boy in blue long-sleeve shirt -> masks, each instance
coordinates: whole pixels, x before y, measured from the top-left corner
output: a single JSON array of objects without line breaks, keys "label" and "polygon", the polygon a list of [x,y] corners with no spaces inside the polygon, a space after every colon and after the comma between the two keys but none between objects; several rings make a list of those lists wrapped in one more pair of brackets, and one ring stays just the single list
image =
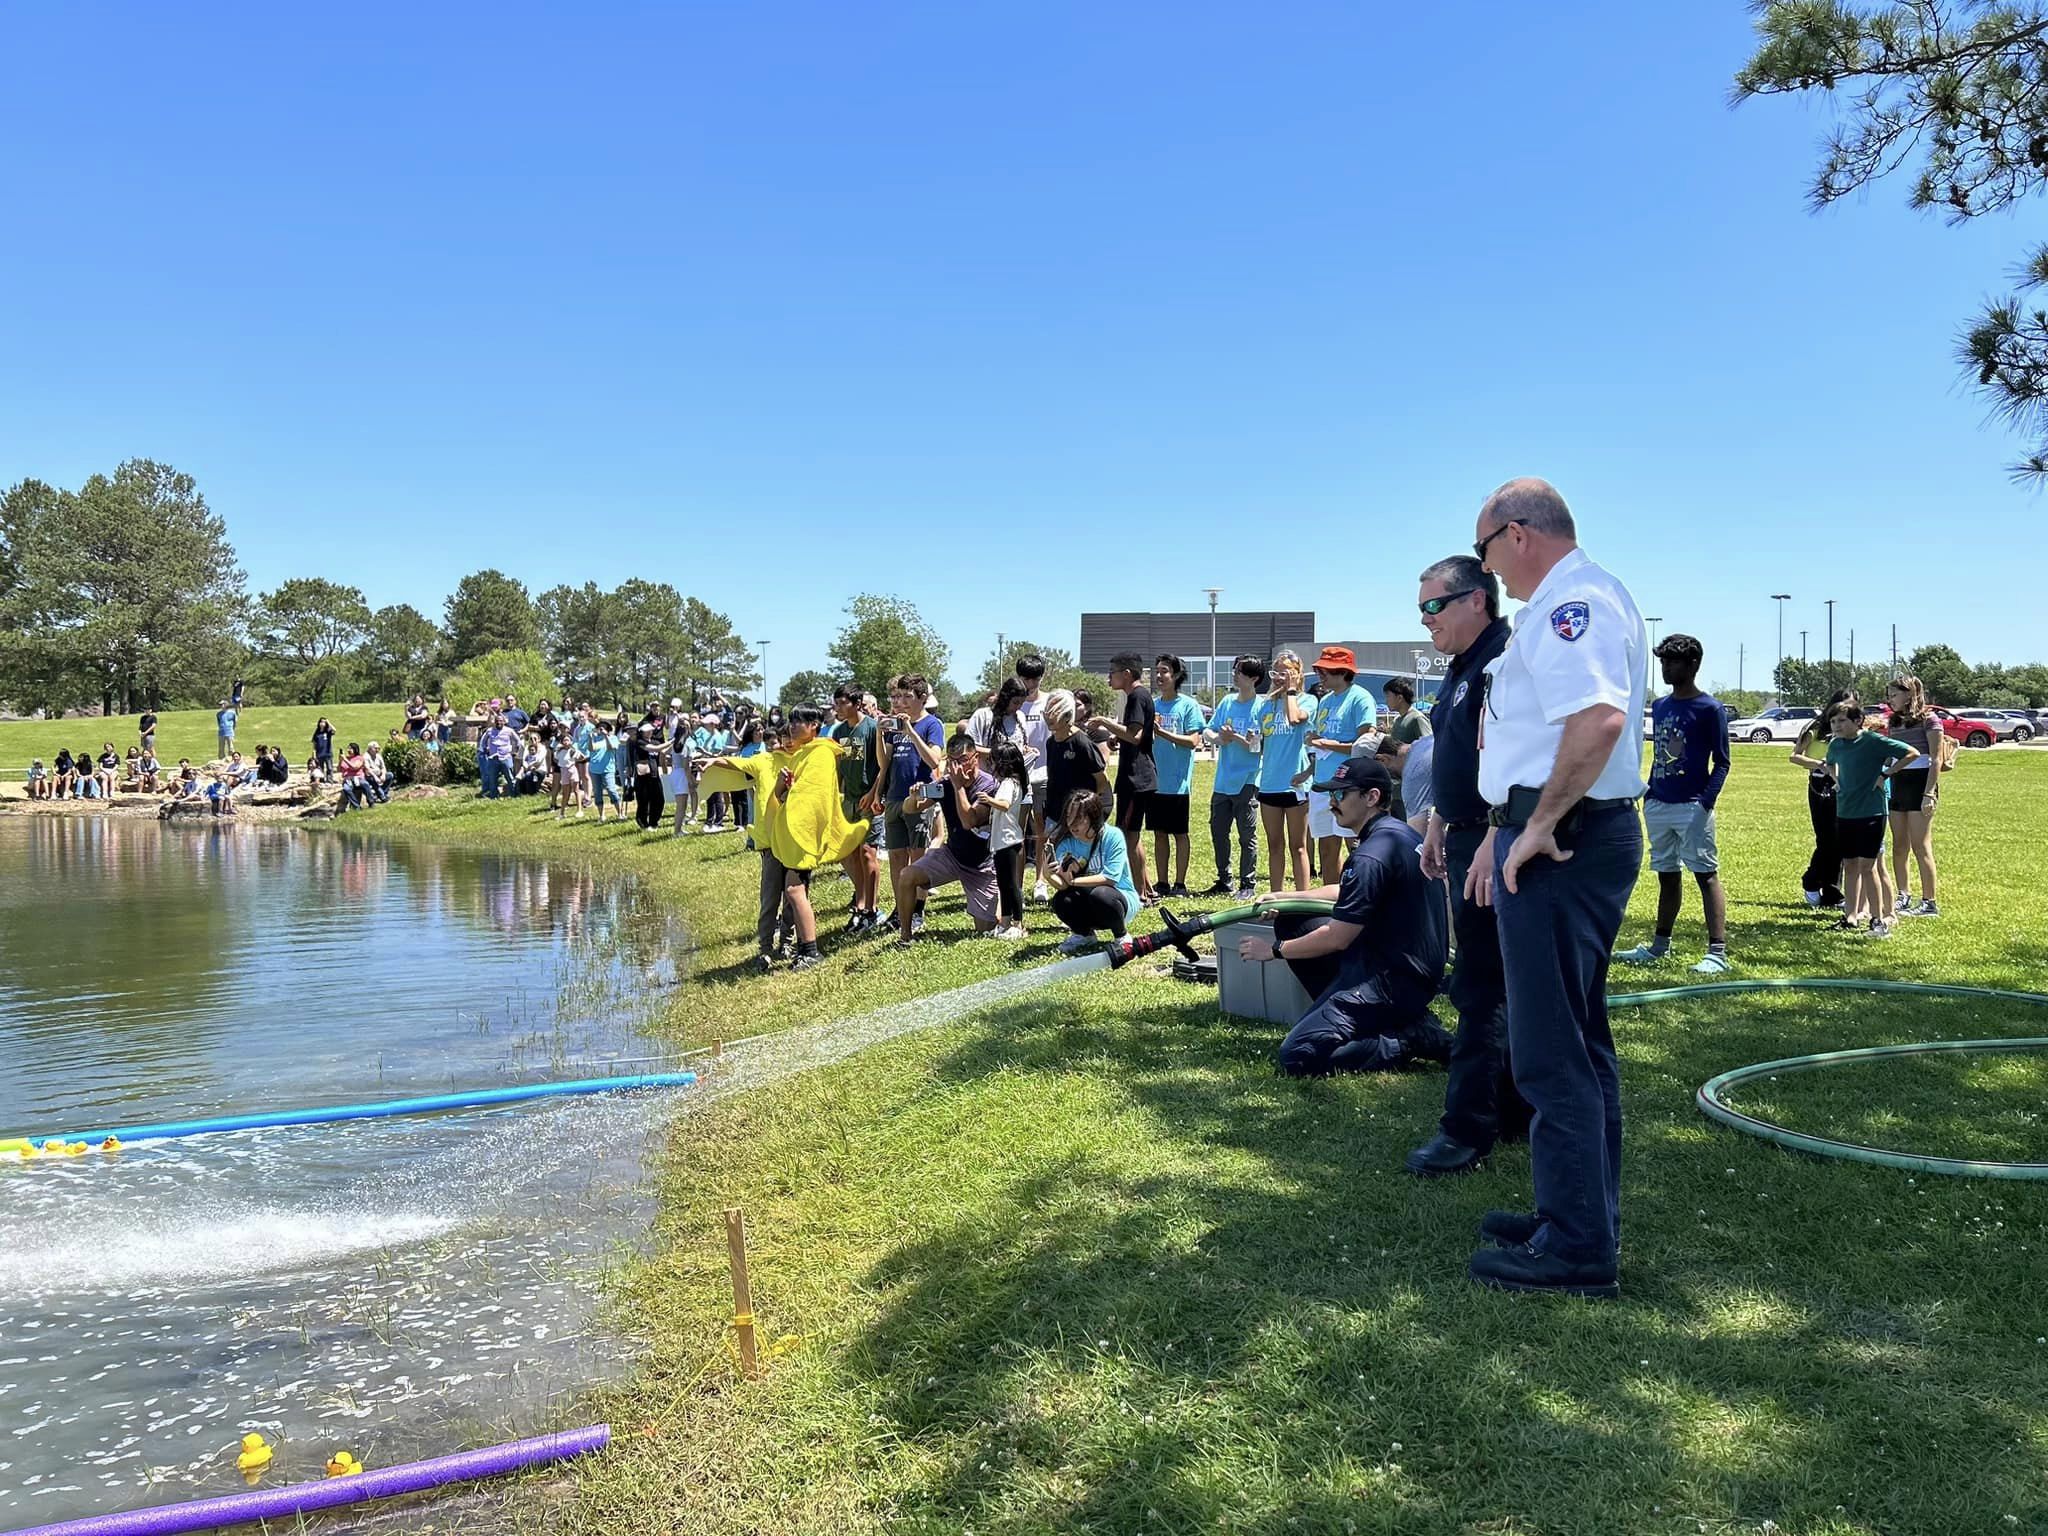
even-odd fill
[{"label": "boy in blue long-sleeve shirt", "polygon": [[1652,704],[1652,762],[1643,810],[1650,864],[1660,883],[1655,938],[1617,956],[1629,964],[1647,965],[1666,957],[1682,902],[1684,870],[1694,874],[1702,895],[1709,941],[1706,956],[1690,969],[1708,976],[1728,971],[1725,893],[1719,878],[1714,809],[1730,768],[1726,716],[1718,700],[1697,688],[1704,647],[1691,635],[1672,634],[1654,649],[1671,692]]}]

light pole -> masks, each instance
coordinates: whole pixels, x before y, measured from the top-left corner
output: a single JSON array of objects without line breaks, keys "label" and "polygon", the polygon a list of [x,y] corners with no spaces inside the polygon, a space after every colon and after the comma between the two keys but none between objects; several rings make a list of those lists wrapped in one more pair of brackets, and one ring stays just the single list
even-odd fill
[{"label": "light pole", "polygon": [[770,640],[764,639],[756,642],[761,664],[762,690],[762,712],[765,717],[771,701],[767,664],[767,653]]},{"label": "light pole", "polygon": [[1834,610],[1837,599],[1824,600],[1827,611],[1827,659],[1832,682],[1835,655],[1834,650]]},{"label": "light pole", "polygon": [[1777,663],[1782,662],[1785,656],[1784,645],[1784,628],[1783,619],[1785,602],[1790,600],[1792,594],[1779,593],[1770,595],[1777,606],[1778,641],[1773,670],[1773,683],[1775,689]]},{"label": "light pole", "polygon": [[1802,628],[1800,632],[1801,644],[1801,657],[1802,665],[1806,665],[1808,658],[1808,630]]},{"label": "light pole", "polygon": [[1218,686],[1215,666],[1217,643],[1217,611],[1221,588],[1207,588],[1206,592],[1211,618],[1211,640],[1207,670],[1209,675],[1212,710],[1220,700],[1220,690]]},{"label": "light pole", "polygon": [[1660,616],[1646,616],[1646,623],[1650,628],[1651,649],[1654,654],[1657,642],[1657,627],[1662,621]]}]

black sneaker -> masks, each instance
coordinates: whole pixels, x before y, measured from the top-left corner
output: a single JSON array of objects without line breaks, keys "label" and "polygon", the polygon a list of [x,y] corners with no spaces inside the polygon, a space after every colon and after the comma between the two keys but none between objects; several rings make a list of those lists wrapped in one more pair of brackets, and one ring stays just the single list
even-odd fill
[{"label": "black sneaker", "polygon": [[1514,1247],[1526,1245],[1540,1228],[1542,1219],[1535,1214],[1501,1210],[1490,1210],[1480,1219],[1479,1232],[1482,1239],[1497,1246]]},{"label": "black sneaker", "polygon": [[1419,1060],[1447,1065],[1451,1054],[1452,1036],[1432,1017],[1426,1015],[1407,1030],[1403,1042],[1411,1056]]},{"label": "black sneaker", "polygon": [[755,958],[754,965],[759,972],[766,973],[772,971],[774,964],[774,959],[770,954],[762,953]]},{"label": "black sneaker", "polygon": [[1200,894],[1205,897],[1226,897],[1232,895],[1232,888],[1228,880],[1220,878]]},{"label": "black sneaker", "polygon": [[1191,894],[1183,882],[1175,882],[1168,891],[1162,893],[1183,899],[1188,898]]},{"label": "black sneaker", "polygon": [[1418,1177],[1424,1178],[1448,1176],[1477,1170],[1486,1155],[1481,1150],[1458,1142],[1440,1130],[1430,1141],[1410,1152],[1405,1161],[1406,1170]]},{"label": "black sneaker", "polygon": [[924,931],[926,919],[924,913],[920,911],[913,914],[911,922],[911,933],[913,937],[920,934]]},{"label": "black sneaker", "polygon": [[1234,893],[1235,898],[1240,901],[1255,901],[1259,894],[1255,885],[1251,882],[1244,882],[1237,887]]},{"label": "black sneaker", "polygon": [[807,970],[823,963],[823,958],[814,945],[808,944],[802,946],[792,963],[792,970],[797,971]]},{"label": "black sneaker", "polygon": [[1485,1287],[1507,1291],[1560,1294],[1596,1299],[1611,1299],[1619,1295],[1617,1266],[1611,1261],[1601,1264],[1573,1263],[1524,1245],[1505,1248],[1484,1248],[1473,1254],[1468,1266],[1468,1278]]}]

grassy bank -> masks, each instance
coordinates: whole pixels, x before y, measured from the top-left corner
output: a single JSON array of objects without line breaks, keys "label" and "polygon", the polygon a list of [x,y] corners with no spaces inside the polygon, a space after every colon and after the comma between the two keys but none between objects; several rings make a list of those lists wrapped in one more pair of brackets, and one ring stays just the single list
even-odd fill
[{"label": "grassy bank", "polygon": [[[1706,1000],[1617,1014],[1629,1125],[1623,1301],[1606,1307],[1479,1294],[1461,1278],[1482,1210],[1527,1204],[1527,1154],[1511,1148],[1470,1179],[1424,1186],[1398,1172],[1440,1109],[1441,1073],[1296,1084],[1272,1076],[1273,1029],[1219,1018],[1212,995],[1136,969],[1049,990],[680,1120],[664,1171],[657,1248],[620,1301],[653,1344],[637,1378],[604,1398],[619,1441],[533,1523],[585,1531],[1097,1530],[1527,1532],[1783,1530],[1821,1533],[2041,1529],[2048,1470],[2048,1326],[2039,1299],[2048,1214],[2043,1187],[1921,1179],[1799,1158],[1709,1125],[1690,1106],[1696,1084],[1726,1066],[1804,1051],[1933,1036],[2048,1033],[2021,1007],[1823,993]],[[1797,898],[1806,837],[1802,779],[1775,750],[1742,749],[1721,827],[1738,974],[1891,976],[2033,989],[2048,957],[2029,852],[2048,831],[2048,759],[2024,753],[1972,755],[1946,785],[1939,831],[1945,915],[1882,943],[1828,934]],[[844,1015],[1006,970],[1050,950],[1049,930],[1026,949],[968,937],[956,903],[936,909],[935,941],[908,955],[874,943],[828,945],[829,964],[803,977],[746,971],[756,864],[731,838],[672,840],[454,796],[373,812],[353,835],[421,836],[632,869],[688,919],[697,947],[693,984],[677,989],[667,1028],[692,1044]],[[2034,1063],[1981,1057],[1972,1069],[1865,1073],[1841,1085],[1765,1085],[1796,1122],[1864,1131],[1927,1150],[2047,1158]],[[756,1307],[769,1337],[792,1336],[762,1383],[736,1382],[725,1347],[726,1285],[720,1207],[744,1205],[754,1230]],[[1639,885],[1623,942],[1647,932],[1654,886]],[[1689,896],[1678,949],[1700,949],[1696,898]],[[846,887],[827,884],[819,902],[831,931]],[[1675,964],[1639,984],[1689,980]],[[1199,845],[1191,884],[1211,876]]]},{"label": "grassy bank", "polygon": [[[1277,1029],[1219,1018],[1212,995],[1136,968],[1041,992],[680,1119],[662,1171],[656,1247],[618,1297],[625,1321],[651,1341],[640,1371],[597,1403],[620,1434],[559,1499],[502,1513],[535,1528],[650,1532],[1302,1530],[1472,1533],[1745,1530],[1878,1533],[2039,1528],[2048,1470],[2048,1321],[2039,1300],[2048,1200],[2040,1186],[1937,1181],[1797,1158],[1709,1125],[1690,1106],[1696,1084],[1726,1066],[1838,1046],[1942,1036],[2048,1034],[2048,1022],[2022,1008],[1839,993],[1704,1000],[1617,1015],[1629,1124],[1624,1299],[1612,1307],[1511,1300],[1473,1291],[1461,1277],[1481,1211],[1527,1203],[1527,1154],[1511,1148],[1469,1180],[1421,1186],[1398,1171],[1441,1107],[1441,1073],[1296,1084],[1272,1076]],[[847,887],[821,881],[829,963],[802,977],[749,969],[757,864],[735,837],[678,839],[451,792],[348,817],[331,836],[420,838],[630,873],[690,927],[690,983],[674,989],[661,1028],[685,1045],[843,1017],[1046,960],[1057,935],[1044,923],[1023,947],[972,938],[955,898],[934,907],[933,940],[914,951],[833,940]],[[1806,842],[1802,779],[1775,750],[1742,748],[1721,825],[1738,974],[1891,976],[2034,989],[2048,955],[2030,854],[2048,828],[2048,753],[1971,754],[1946,786],[1939,830],[1946,915],[1883,943],[1828,934],[1796,895]],[[1947,1154],[2046,1158],[2039,1058],[1989,1058],[1760,1085],[1749,1101],[1800,1126]],[[768,1337],[790,1339],[761,1383],[738,1383],[730,1366],[721,1207],[745,1206],[754,1233],[756,1308]],[[1624,943],[1647,932],[1654,886],[1639,885]],[[1690,894],[1678,949],[1689,958],[1703,942]],[[1678,964],[1617,986],[1686,981]],[[1199,840],[1190,883],[1213,875]]]},{"label": "grassy bank", "polygon": [[[251,755],[258,744],[282,745],[295,769],[311,756],[310,738],[316,723],[324,714],[336,730],[338,743],[384,741],[393,727],[402,724],[403,708],[401,703],[368,703],[325,706],[250,705],[239,713],[235,744]],[[97,756],[103,742],[111,740],[119,753],[138,743],[138,714],[116,716],[45,720],[0,721],[0,772],[9,784],[19,784],[34,757],[50,763],[60,747],[76,753],[84,746]],[[216,747],[216,711],[209,709],[162,712],[155,746],[160,760],[171,766],[184,757],[200,763],[214,758]]]}]

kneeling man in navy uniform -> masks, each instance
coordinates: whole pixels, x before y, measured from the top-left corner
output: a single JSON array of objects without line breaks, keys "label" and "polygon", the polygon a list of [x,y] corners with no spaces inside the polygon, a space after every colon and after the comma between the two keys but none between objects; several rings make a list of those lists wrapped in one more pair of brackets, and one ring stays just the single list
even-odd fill
[{"label": "kneeling man in navy uniform", "polygon": [[[1442,984],[1447,956],[1447,920],[1443,888],[1420,871],[1420,834],[1388,813],[1394,784],[1386,767],[1372,757],[1344,758],[1329,781],[1313,787],[1329,795],[1333,816],[1357,842],[1338,882],[1300,895],[1335,902],[1328,919],[1276,914],[1274,940],[1248,936],[1238,950],[1246,961],[1286,960],[1316,1002],[1289,1033],[1279,1050],[1279,1067],[1294,1076],[1395,1069],[1418,1060],[1447,1061],[1451,1038],[1428,1011]],[[1261,907],[1289,898],[1275,895]]]}]

